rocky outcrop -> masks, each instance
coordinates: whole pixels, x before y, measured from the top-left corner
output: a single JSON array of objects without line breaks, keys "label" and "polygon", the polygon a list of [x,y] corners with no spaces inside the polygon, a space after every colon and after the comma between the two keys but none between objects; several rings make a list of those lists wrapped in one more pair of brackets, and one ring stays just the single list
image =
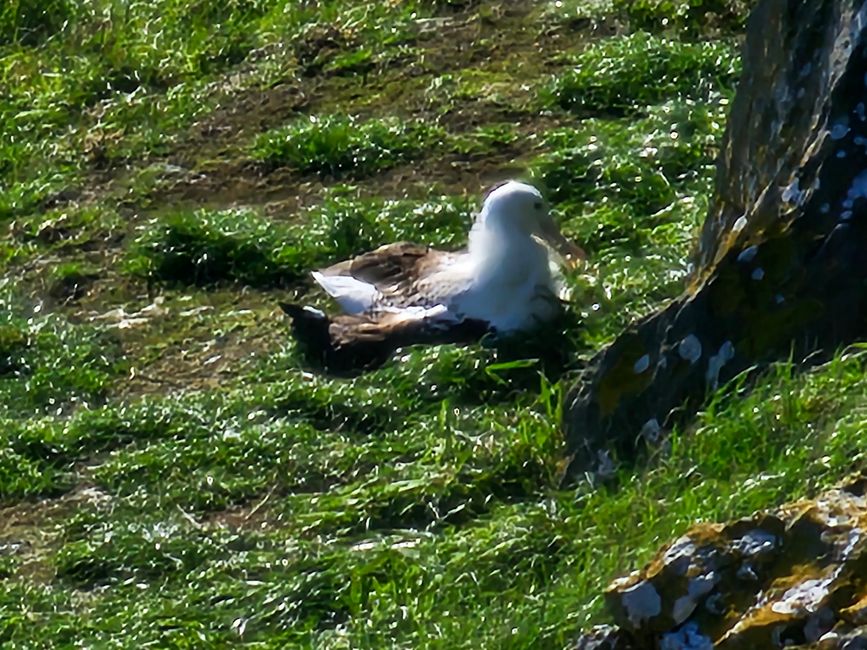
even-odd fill
[{"label": "rocky outcrop", "polygon": [[618,626],[598,627],[581,638],[576,647],[588,650],[712,650],[753,650],[805,646],[825,650],[867,648],[867,479],[862,478],[813,499],[796,502],[773,511],[723,525],[700,524],[663,549],[646,567],[609,585],[604,599]]},{"label": "rocky outcrop", "polygon": [[596,357],[566,400],[565,427],[571,457],[570,476],[597,471],[636,453],[636,441],[655,440],[675,421],[694,412],[710,390],[748,368],[794,355],[795,360],[830,351],[867,333],[867,41],[867,0],[762,0],[750,20],[744,52],[744,71],[729,119],[718,168],[715,201],[704,226],[696,256],[697,267],[687,292],[671,305],[629,329]]}]

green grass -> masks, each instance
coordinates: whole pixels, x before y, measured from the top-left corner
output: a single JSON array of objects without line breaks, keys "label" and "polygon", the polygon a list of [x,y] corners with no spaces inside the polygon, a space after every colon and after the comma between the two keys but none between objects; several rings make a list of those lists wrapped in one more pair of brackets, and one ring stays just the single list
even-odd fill
[{"label": "green grass", "polygon": [[337,177],[345,176],[357,178],[373,174],[424,154],[443,136],[443,131],[422,122],[407,122],[398,118],[362,121],[342,114],[304,118],[291,124],[263,134],[256,140],[253,149],[253,158],[271,166],[289,166],[299,171]]},{"label": "green grass", "polygon": [[730,88],[737,77],[738,68],[734,45],[725,40],[690,43],[638,32],[631,35],[604,40],[594,44],[574,57],[574,68],[558,76],[544,90],[542,97],[545,103],[581,113],[604,114],[638,111],[643,107],[673,98],[706,99],[723,89]]},{"label": "green grass", "polygon": [[427,201],[351,200],[351,188],[336,192],[321,205],[308,211],[294,223],[274,223],[253,211],[245,210],[183,212],[167,215],[152,222],[133,247],[127,266],[130,272],[156,281],[180,284],[209,285],[222,282],[234,282],[260,287],[285,286],[303,276],[313,267],[337,261],[356,252],[397,240],[414,240],[441,246],[453,246],[463,235],[470,221],[467,203],[459,198],[433,197]]},{"label": "green grass", "polygon": [[[581,627],[605,620],[600,593],[608,580],[634,568],[693,523],[744,515],[819,490],[864,465],[865,364],[858,350],[806,374],[785,364],[721,389],[689,428],[673,432],[664,447],[637,465],[620,467],[611,485],[563,488],[562,397],[600,346],[681,291],[689,252],[710,200],[716,154],[739,65],[735,47],[746,11],[735,2],[539,2],[502,11],[496,3],[422,0],[401,3],[178,0],[128,4],[44,0],[3,5],[0,22],[0,124],[8,136],[0,144],[0,506],[17,514],[0,524],[0,647],[107,647],[506,648],[567,648]],[[327,377],[306,368],[275,303],[310,289],[307,271],[388,242],[407,239],[445,248],[461,247],[485,187],[507,176],[529,179],[543,189],[563,230],[590,250],[589,264],[566,276],[574,295],[568,318],[550,330],[508,343],[402,349],[383,368],[351,378]],[[623,25],[618,35],[600,37],[592,21]],[[310,302],[333,310],[326,297],[313,292]]]},{"label": "green grass", "polygon": [[629,25],[630,29],[661,33],[674,33],[681,37],[704,37],[711,34],[739,32],[744,28],[748,9],[755,4],[750,0],[558,0],[549,4],[548,13],[560,21],[578,23],[583,20],[604,20],[615,17]]}]

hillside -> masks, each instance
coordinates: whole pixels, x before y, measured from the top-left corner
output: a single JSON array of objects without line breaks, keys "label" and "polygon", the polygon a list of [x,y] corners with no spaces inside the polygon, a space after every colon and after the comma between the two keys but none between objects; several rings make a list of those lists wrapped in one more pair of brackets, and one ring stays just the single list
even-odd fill
[{"label": "hillside", "polygon": [[[694,523],[737,516],[813,493],[863,465],[864,368],[857,350],[806,374],[784,365],[722,389],[687,430],[674,432],[658,457],[618,469],[611,485],[559,487],[564,465],[559,400],[592,355],[628,324],[679,294],[712,188],[715,158],[739,71],[738,49],[747,7],[734,0],[393,1],[165,0],[143,3],[106,0],[14,0],[0,9],[0,301],[0,645],[7,647],[222,647],[238,641],[257,647],[376,648],[565,648],[586,625],[605,620],[600,593],[611,578],[634,568]],[[331,309],[305,276],[308,269],[401,238],[447,247],[460,246],[485,188],[508,177],[529,179],[545,191],[565,232],[588,249],[591,263],[567,277],[576,296],[562,328],[507,351],[491,343],[404,350],[381,369],[353,377],[329,377],[305,365],[276,302],[291,296]]]}]

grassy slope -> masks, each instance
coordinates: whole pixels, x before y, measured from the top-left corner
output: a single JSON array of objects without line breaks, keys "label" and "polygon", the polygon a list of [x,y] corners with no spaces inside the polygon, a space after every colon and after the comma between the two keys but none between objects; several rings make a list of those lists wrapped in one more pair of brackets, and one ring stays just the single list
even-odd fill
[{"label": "grassy slope", "polygon": [[[621,468],[615,488],[556,490],[562,464],[558,398],[576,370],[624,325],[678,292],[692,236],[705,211],[715,154],[737,70],[736,51],[744,8],[720,2],[607,1],[526,4],[424,0],[379,4],[337,0],[310,5],[284,0],[162,0],[152,3],[40,0],[0,9],[0,122],[7,137],[0,144],[0,266],[0,645],[13,647],[100,646],[221,647],[235,639],[263,647],[565,647],[580,627],[601,617],[599,589],[694,521],[742,514],[815,490],[863,463],[864,370],[857,354],[800,377],[784,367],[767,372],[752,391],[739,384],[722,391],[689,431],[677,433],[643,468]],[[306,293],[305,269],[399,237],[459,246],[483,187],[507,176],[527,177],[544,186],[566,231],[587,244],[593,260],[570,280],[578,298],[558,356],[541,346],[508,355],[484,345],[411,350],[381,370],[350,380],[307,373],[273,304],[289,292]],[[733,10],[721,19],[701,13],[710,6]]]}]

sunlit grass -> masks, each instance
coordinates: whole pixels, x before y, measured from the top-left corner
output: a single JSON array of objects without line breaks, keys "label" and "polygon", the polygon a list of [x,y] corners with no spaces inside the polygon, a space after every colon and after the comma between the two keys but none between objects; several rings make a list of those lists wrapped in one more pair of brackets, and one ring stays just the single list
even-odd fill
[{"label": "sunlit grass", "polygon": [[469,207],[463,199],[448,197],[433,197],[428,201],[351,200],[337,192],[321,205],[302,215],[295,224],[276,224],[250,210],[184,212],[163,217],[151,223],[133,247],[127,267],[130,272],[153,280],[177,284],[207,285],[230,281],[261,287],[284,286],[306,274],[313,267],[337,261],[356,252],[397,240],[411,240],[443,246],[453,245],[463,237],[470,222]]},{"label": "sunlit grass", "polygon": [[284,127],[262,134],[253,147],[253,157],[271,166],[289,166],[302,172],[312,172],[335,177],[346,176],[359,178],[389,168],[423,154],[445,135],[442,130],[421,122],[408,121],[397,118],[363,121],[340,115],[307,117]]},{"label": "sunlit grass", "polygon": [[574,57],[574,68],[555,77],[543,93],[543,99],[546,103],[582,113],[606,114],[637,111],[648,105],[675,98],[707,99],[721,89],[730,88],[738,75],[738,61],[734,44],[724,40],[689,43],[651,35],[644,32],[638,32],[625,36],[605,39],[591,45]]},{"label": "sunlit grass", "polygon": [[[0,523],[0,647],[99,647],[520,648],[569,648],[581,626],[604,620],[600,592],[609,579],[631,569],[693,523],[748,514],[824,487],[864,464],[864,358],[853,353],[805,374],[785,364],[721,389],[690,428],[674,432],[662,448],[635,466],[621,466],[612,485],[563,487],[562,397],[591,356],[626,325],[679,294],[696,229],[706,214],[726,111],[739,65],[733,40],[745,13],[736,2],[620,1],[542,4],[515,20],[497,4],[444,0],[391,3],[267,0],[124,3],[41,1],[0,8],[0,120],[8,137],[0,145],[0,263],[8,290],[0,291],[0,506],[21,514]],[[589,263],[566,277],[574,293],[567,320],[533,338],[402,350],[380,368],[348,379],[310,372],[276,309],[276,301],[308,291],[307,271],[391,241],[408,240],[448,249],[463,245],[485,184],[506,175],[530,179],[544,191],[563,230],[590,251]],[[242,112],[288,85],[304,99],[277,119],[263,111],[244,123]],[[190,199],[181,185],[217,172],[228,187]],[[125,330],[123,317],[160,297],[163,313]],[[520,25],[534,48],[513,52],[496,31]],[[545,51],[571,16],[569,53]],[[625,34],[589,38],[592,21],[621,25]],[[207,122],[214,109],[227,112],[244,132]],[[443,57],[457,33],[472,56]],[[334,305],[313,291],[309,301],[328,310]],[[411,171],[427,185],[403,185]],[[253,189],[232,194],[239,179]],[[93,296],[76,287],[97,282]]]}]

